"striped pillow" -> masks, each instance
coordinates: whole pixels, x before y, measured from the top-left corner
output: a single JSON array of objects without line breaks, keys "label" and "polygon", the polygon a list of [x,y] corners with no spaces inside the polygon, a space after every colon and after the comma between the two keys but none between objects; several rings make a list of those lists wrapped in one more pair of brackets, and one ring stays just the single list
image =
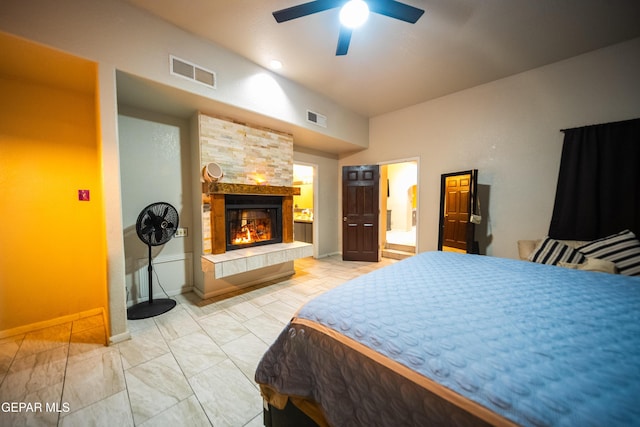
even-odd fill
[{"label": "striped pillow", "polygon": [[625,230],[619,233],[593,241],[576,249],[589,258],[597,258],[614,262],[620,274],[631,276],[640,276],[640,242],[631,230]]},{"label": "striped pillow", "polygon": [[547,237],[538,244],[536,248],[529,257],[529,260],[535,262],[545,264],[556,265],[561,262],[566,263],[572,263],[579,264],[583,263],[586,259],[584,255],[566,244],[548,237]]}]

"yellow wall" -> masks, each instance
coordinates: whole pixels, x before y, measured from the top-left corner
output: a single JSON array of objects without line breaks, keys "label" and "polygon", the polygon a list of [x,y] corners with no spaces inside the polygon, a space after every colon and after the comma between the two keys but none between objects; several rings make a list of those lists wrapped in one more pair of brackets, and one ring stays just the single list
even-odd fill
[{"label": "yellow wall", "polygon": [[[107,307],[107,290],[104,204],[102,198],[100,142],[97,135],[96,87],[97,71],[96,64],[64,54],[0,33],[0,94],[0,191],[0,332],[83,312]],[[90,189],[90,202],[78,201],[79,189]]]},{"label": "yellow wall", "polygon": [[300,196],[294,196],[294,204],[296,208],[303,209],[310,209],[312,210],[314,206],[313,201],[313,184],[302,184],[300,185],[296,185],[294,186],[300,188],[301,192]]}]

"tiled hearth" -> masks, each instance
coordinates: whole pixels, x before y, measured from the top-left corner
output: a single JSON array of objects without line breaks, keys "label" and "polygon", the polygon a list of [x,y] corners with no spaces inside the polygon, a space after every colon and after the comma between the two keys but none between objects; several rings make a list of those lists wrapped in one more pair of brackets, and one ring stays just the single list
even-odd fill
[{"label": "tiled hearth", "polygon": [[280,243],[235,250],[216,255],[204,255],[202,258],[202,270],[207,274],[212,274],[217,279],[295,260],[301,258],[308,257],[313,255],[313,249],[311,244],[300,242],[293,242],[291,243]]}]

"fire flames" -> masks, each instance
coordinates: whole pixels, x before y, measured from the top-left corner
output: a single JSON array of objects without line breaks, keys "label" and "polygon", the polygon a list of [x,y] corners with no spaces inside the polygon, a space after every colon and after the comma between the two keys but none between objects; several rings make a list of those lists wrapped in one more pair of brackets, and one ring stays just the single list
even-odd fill
[{"label": "fire flames", "polygon": [[231,240],[233,245],[246,244],[272,239],[268,221],[247,221],[246,223],[237,229],[234,236]]}]

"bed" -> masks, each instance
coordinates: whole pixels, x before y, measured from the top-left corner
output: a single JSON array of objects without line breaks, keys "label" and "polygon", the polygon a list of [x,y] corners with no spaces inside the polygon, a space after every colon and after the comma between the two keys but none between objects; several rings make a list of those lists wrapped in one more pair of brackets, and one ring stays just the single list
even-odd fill
[{"label": "bed", "polygon": [[350,426],[503,425],[566,426],[640,425],[640,278],[574,270],[510,259],[442,252],[426,252],[359,277],[313,299],[300,309],[262,358],[254,376],[266,401],[265,424],[306,425],[301,421],[279,422],[290,408],[304,415],[311,425]]}]

